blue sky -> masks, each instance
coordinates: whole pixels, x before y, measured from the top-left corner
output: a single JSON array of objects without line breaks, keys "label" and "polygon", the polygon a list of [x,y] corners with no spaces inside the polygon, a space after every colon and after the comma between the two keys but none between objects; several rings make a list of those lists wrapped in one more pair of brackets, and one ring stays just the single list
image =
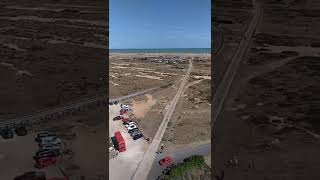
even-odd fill
[{"label": "blue sky", "polygon": [[145,48],[210,48],[211,44],[211,2],[208,0],[109,0],[109,28],[110,32],[109,37],[109,49],[123,49],[130,48],[134,49]]}]

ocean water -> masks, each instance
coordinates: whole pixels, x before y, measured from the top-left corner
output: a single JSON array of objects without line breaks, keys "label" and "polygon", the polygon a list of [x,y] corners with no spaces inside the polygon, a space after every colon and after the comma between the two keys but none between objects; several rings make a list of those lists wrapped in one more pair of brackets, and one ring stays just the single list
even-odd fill
[{"label": "ocean water", "polygon": [[161,49],[110,49],[109,52],[112,53],[185,53],[202,54],[206,53],[210,54],[211,52],[211,48],[165,48]]}]

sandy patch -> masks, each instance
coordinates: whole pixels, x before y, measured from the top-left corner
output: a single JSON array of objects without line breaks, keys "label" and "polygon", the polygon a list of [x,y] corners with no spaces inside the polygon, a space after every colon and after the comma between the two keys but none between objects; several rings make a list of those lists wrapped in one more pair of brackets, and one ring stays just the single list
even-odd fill
[{"label": "sandy patch", "polygon": [[129,66],[131,64],[118,63],[110,63],[111,65],[122,66]]},{"label": "sandy patch", "polygon": [[164,80],[160,77],[153,76],[147,75],[134,75],[137,77],[141,77],[153,79],[160,80]]},{"label": "sandy patch", "polygon": [[127,69],[131,67],[126,67],[118,66],[114,66],[110,68],[117,69]]},{"label": "sandy patch", "polygon": [[116,86],[118,86],[120,85],[112,81],[108,81],[111,83]]},{"label": "sandy patch", "polygon": [[147,99],[146,101],[133,101],[132,104],[132,108],[133,114],[136,116],[134,117],[141,118],[145,116],[145,115],[151,108],[153,106],[156,104],[156,100],[154,99],[153,98],[151,95],[148,94],[146,95]]},{"label": "sandy patch", "polygon": [[192,76],[193,78],[200,79],[211,79],[211,76]]},{"label": "sandy patch", "polygon": [[137,67],[132,67],[132,69],[146,71],[153,71],[154,69],[145,68]]},{"label": "sandy patch", "polygon": [[148,73],[153,73],[157,74],[161,76],[167,76],[172,75],[170,76],[174,75],[178,75],[179,74],[172,73],[168,73],[153,71],[144,71]]}]

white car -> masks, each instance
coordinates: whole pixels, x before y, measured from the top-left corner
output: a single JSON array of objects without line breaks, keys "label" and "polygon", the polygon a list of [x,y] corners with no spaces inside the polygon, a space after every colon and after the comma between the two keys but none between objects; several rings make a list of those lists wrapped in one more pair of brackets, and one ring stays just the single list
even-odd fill
[{"label": "white car", "polygon": [[136,125],[135,124],[134,122],[130,122],[127,124],[125,124],[126,129],[127,128],[132,125]]},{"label": "white car", "polygon": [[55,145],[51,144],[43,144],[45,145],[41,146],[41,150],[56,150],[60,151],[61,150],[60,146]]},{"label": "white car", "polygon": [[62,144],[62,140],[58,138],[53,138],[51,139],[41,139],[39,142],[39,146],[41,147],[45,145],[54,145],[58,146]]},{"label": "white car", "polygon": [[128,131],[138,128],[137,127],[134,123],[133,125],[129,125],[127,128]]},{"label": "white car", "polygon": [[58,138],[54,136],[48,136],[46,137],[38,137],[37,140],[38,142],[44,140],[53,140]]}]

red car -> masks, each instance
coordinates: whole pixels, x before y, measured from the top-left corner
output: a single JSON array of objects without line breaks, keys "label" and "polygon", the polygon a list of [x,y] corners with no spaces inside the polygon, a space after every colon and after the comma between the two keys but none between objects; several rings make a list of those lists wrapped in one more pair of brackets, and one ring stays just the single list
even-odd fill
[{"label": "red car", "polygon": [[159,161],[159,164],[162,166],[168,165],[172,162],[172,158],[169,156],[167,156],[165,157]]},{"label": "red car", "polygon": [[120,110],[120,115],[128,114],[126,113],[129,111],[125,110]]},{"label": "red car", "polygon": [[51,165],[56,163],[57,161],[57,157],[45,157],[38,159],[36,162],[35,167],[40,169]]}]

